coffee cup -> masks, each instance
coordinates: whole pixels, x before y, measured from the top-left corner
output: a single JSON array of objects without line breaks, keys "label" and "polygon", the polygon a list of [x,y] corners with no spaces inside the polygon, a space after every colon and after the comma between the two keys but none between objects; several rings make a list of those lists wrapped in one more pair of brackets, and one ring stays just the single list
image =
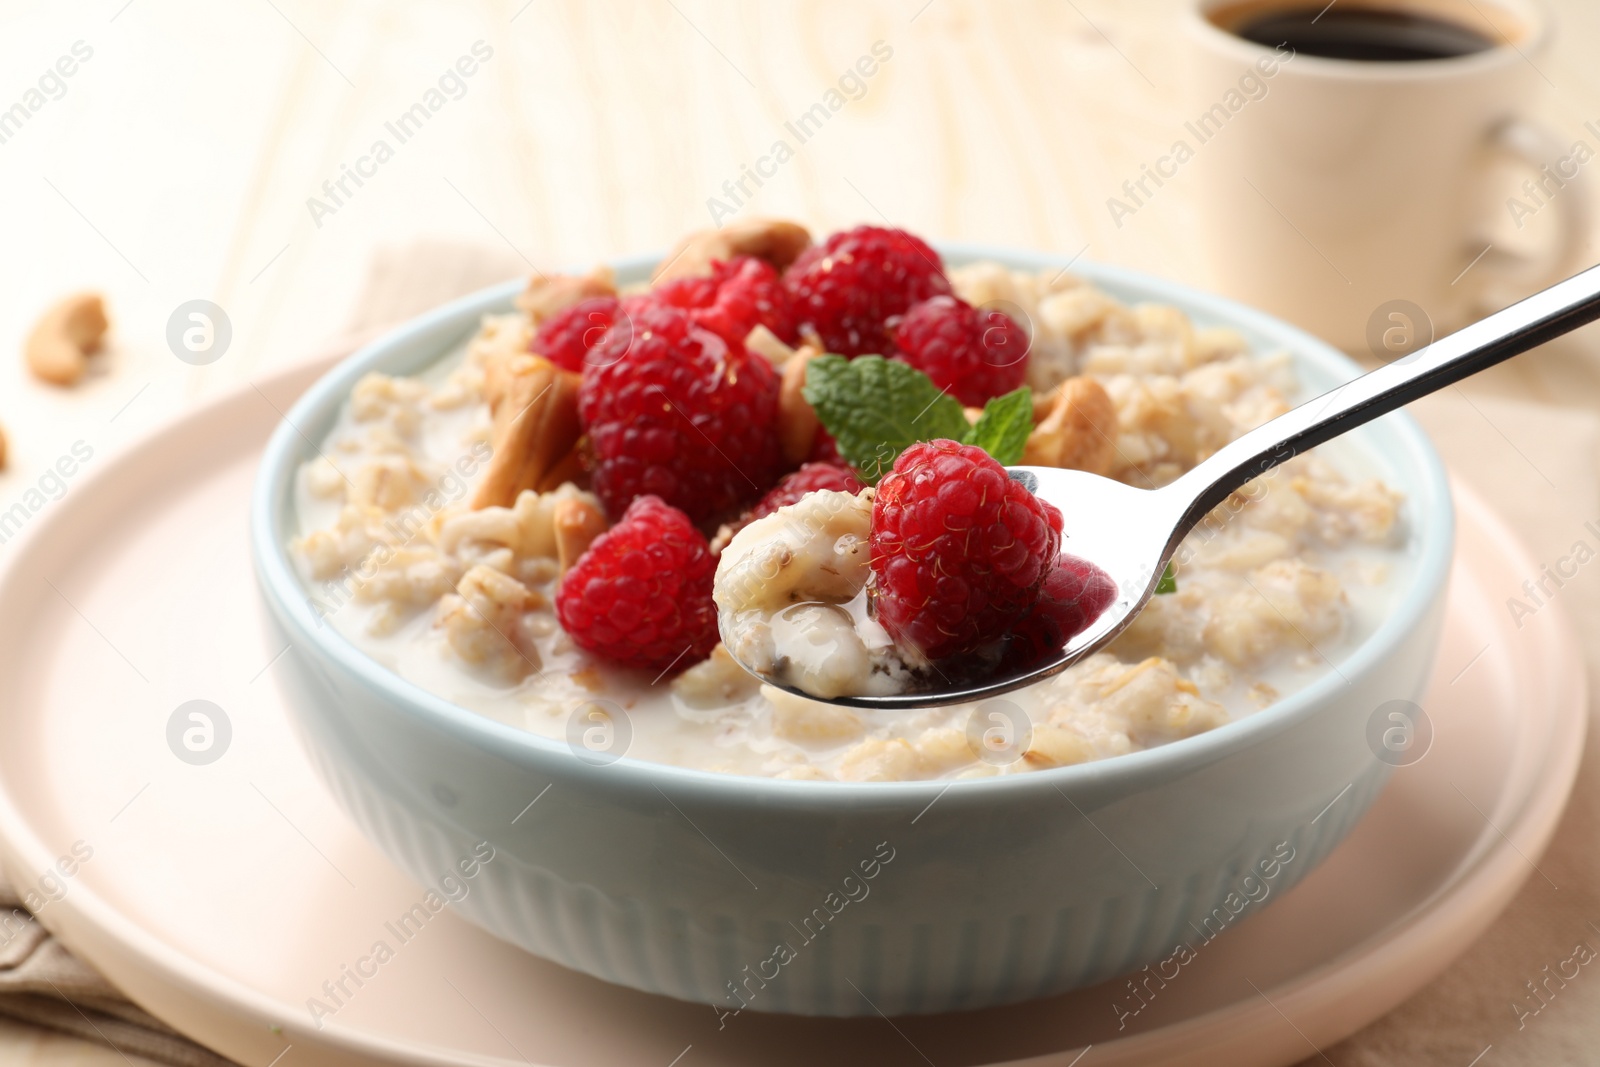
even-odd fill
[{"label": "coffee cup", "polygon": [[[1532,0],[1335,0],[1193,0],[1186,14],[1190,53],[1184,144],[1192,144],[1201,231],[1217,289],[1296,323],[1345,349],[1396,359],[1469,320],[1575,271],[1587,240],[1587,204],[1579,173],[1594,154],[1589,139],[1557,139],[1521,114],[1544,80],[1538,65],[1549,37],[1548,20]],[[1546,212],[1544,247],[1514,251],[1502,233]]]}]

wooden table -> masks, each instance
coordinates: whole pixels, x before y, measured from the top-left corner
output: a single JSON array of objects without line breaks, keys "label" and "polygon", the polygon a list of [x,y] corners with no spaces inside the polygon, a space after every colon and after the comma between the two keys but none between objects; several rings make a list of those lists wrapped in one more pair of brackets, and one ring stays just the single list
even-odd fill
[{"label": "wooden table", "polygon": [[[504,274],[658,248],[726,211],[795,216],[823,229],[885,218],[925,235],[1056,249],[1205,285],[1208,279],[1194,237],[1192,176],[1181,177],[1119,229],[1104,206],[1124,177],[1165,149],[1181,122],[1179,0],[840,0],[754,4],[715,0],[482,0],[476,3],[279,0],[102,0],[73,4],[13,3],[0,38],[0,108],[82,40],[93,55],[0,146],[0,196],[7,207],[0,334],[17,353],[35,314],[66,290],[89,287],[108,294],[116,341],[91,378],[72,391],[35,383],[16,358],[0,361],[0,420],[11,438],[12,462],[0,479],[0,507],[17,497],[77,438],[103,453],[212,393],[292,360],[343,329],[369,263],[389,250],[427,239],[486,244]],[[1582,122],[1600,116],[1600,8],[1581,0],[1555,0],[1562,32],[1540,66],[1552,83],[1536,114],[1564,138],[1583,137]],[[1534,359],[1501,367],[1466,388],[1592,409],[1600,407],[1600,336],[1591,329]],[[217,302],[232,322],[232,347],[214,364],[197,368],[176,360],[164,337],[172,310],[195,297]],[[119,1054],[0,1022],[0,1058],[11,1064],[118,1064]],[[788,130],[875,49],[877,66],[836,113],[808,125],[803,142]],[[444,105],[399,136],[388,127],[442,86]],[[797,146],[792,159],[771,158],[780,137]],[[371,153],[380,137],[394,149],[381,163]]]}]

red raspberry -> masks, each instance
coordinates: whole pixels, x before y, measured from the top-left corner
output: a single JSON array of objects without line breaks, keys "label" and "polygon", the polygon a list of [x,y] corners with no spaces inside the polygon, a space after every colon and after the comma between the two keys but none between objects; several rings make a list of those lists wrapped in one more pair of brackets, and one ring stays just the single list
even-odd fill
[{"label": "red raspberry", "polygon": [[808,462],[781,479],[748,513],[747,520],[752,521],[774,513],[782,507],[795,503],[811,492],[828,490],[858,493],[864,486],[853,470],[840,463]]},{"label": "red raspberry", "polygon": [[800,325],[815,328],[828,352],[852,356],[868,353],[889,354],[892,350],[884,325],[886,318],[905,312],[913,303],[951,291],[939,255],[923,241],[902,230],[864,226],[831,235],[824,244],[805,249],[783,276]]},{"label": "red raspberry", "polygon": [[718,640],[717,612],[711,595],[716,564],[705,539],[684,513],[651,495],[634,500],[617,524],[599,536],[562,579],[555,599],[560,624],[579,647],[627,666],[651,670],[690,666],[708,656]]},{"label": "red raspberry", "polygon": [[1088,560],[1062,553],[1044,581],[1036,610],[1049,616],[1060,627],[1063,641],[1087,628],[1116,600],[1118,589],[1116,582],[1103,570]]},{"label": "red raspberry", "polygon": [[1013,391],[1024,383],[1031,339],[1025,329],[1003,311],[978,309],[953,295],[938,295],[914,305],[902,316],[888,323],[896,357],[923,372],[940,388],[948,392],[965,406],[980,407],[991,398]]},{"label": "red raspberry", "polygon": [[586,354],[598,345],[617,318],[621,304],[615,297],[602,296],[585,299],[548,317],[539,327],[530,344],[530,350],[549,359],[562,368],[575,372],[583,372]]},{"label": "red raspberry", "polygon": [[877,487],[870,534],[877,618],[895,639],[934,660],[974,650],[1004,634],[1030,611],[1059,550],[1062,516],[1056,508],[1031,493],[983,450],[944,439],[910,445]]},{"label": "red raspberry", "polygon": [[754,326],[764,325],[786,343],[794,344],[798,338],[797,327],[788,295],[776,270],[767,262],[747,256],[739,256],[727,262],[713,261],[711,276],[679,279],[662,283],[640,297],[641,301],[668,305],[684,309],[699,324],[717,333],[731,344],[740,345]]},{"label": "red raspberry", "polygon": [[858,493],[864,486],[853,470],[841,463],[809,462],[782,478],[761,500],[737,521],[719,532],[718,539],[722,544],[752,522],[772,514],[782,507],[795,503],[811,492],[829,490]]},{"label": "red raspberry", "polygon": [[836,439],[825,429],[818,426],[807,462],[824,463],[839,466],[847,465],[838,448]]},{"label": "red raspberry", "polygon": [[611,516],[617,516],[637,497],[652,493],[688,514],[697,525],[710,527],[758,497],[775,482],[782,468],[776,421],[779,378],[769,361],[695,324],[685,311],[649,303],[630,310],[631,329],[611,331],[591,354],[579,391],[579,412],[590,442],[594,489]]},{"label": "red raspberry", "polygon": [[1064,648],[1069,639],[1087,628],[1117,599],[1118,587],[1108,574],[1090,561],[1062,553],[1044,580],[1038,599],[1027,617],[1014,628],[1010,636],[1003,673],[1038,665]]}]

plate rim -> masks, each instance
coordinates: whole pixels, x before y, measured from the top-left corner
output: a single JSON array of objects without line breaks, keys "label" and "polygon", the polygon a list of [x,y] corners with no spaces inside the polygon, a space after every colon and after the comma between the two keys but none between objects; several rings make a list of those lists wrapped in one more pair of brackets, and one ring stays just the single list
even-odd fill
[{"label": "plate rim", "polygon": [[[219,1028],[243,1046],[247,1021],[265,1035],[264,1023],[279,1022],[285,1037],[305,1034],[308,1028],[281,1002],[244,982],[219,973],[146,929],[85,884],[55,903],[41,923],[88,962],[109,972],[121,972],[123,962],[160,975],[165,984],[148,1001],[156,1005],[177,999],[191,1011],[227,1019]],[[1415,953],[1418,945],[1458,935],[1463,928],[1487,928],[1531,871],[1517,871],[1521,860],[1502,844],[1465,863],[1427,899],[1364,942],[1270,989],[1276,1002],[1293,1004],[1322,995],[1325,983],[1355,983],[1352,972],[1369,973]],[[372,1062],[432,1065],[475,1063],[500,1067],[514,1062],[398,1040],[332,1020],[316,1034],[307,1051],[373,1058]],[[1554,832],[1581,758],[1581,744],[1554,745],[1558,774],[1539,776],[1503,832],[1525,849],[1542,849]],[[1552,697],[1567,696],[1565,715],[1574,719],[1577,738],[1587,729],[1586,678],[1576,636],[1562,604],[1534,623],[1548,629],[1548,658],[1565,669],[1549,674]],[[8,871],[43,869],[54,857],[16,802],[10,783],[0,782],[0,856]],[[1099,1046],[1146,1057],[1175,1044],[1192,1044],[1196,1034],[1235,1024],[1242,1010],[1235,1003],[1152,1031]],[[252,386],[227,392],[157,429],[136,444],[113,454],[95,476],[107,476],[139,461],[142,448],[155,439],[194,431],[194,424],[247,400]],[[1527,563],[1531,558],[1515,534],[1476,492],[1456,481],[1452,486],[1464,511],[1491,533],[1513,562]],[[269,388],[290,388],[326,371],[326,362],[309,361],[283,369],[261,383]],[[9,582],[26,546],[61,520],[59,514],[34,525],[0,569],[0,581]],[[1481,904],[1463,927],[1462,893],[1493,893],[1494,909],[1481,916]],[[1069,1050],[1013,1063],[1066,1063]],[[155,989],[150,982],[123,982],[122,988],[148,995]],[[1454,958],[1453,954],[1418,979],[1418,986]],[[216,1034],[186,1018],[195,1031]]]},{"label": "plate rim", "polygon": [[[1555,772],[1535,781],[1534,789],[1517,799],[1515,819],[1496,835],[1497,825],[1488,823],[1447,880],[1421,901],[1358,944],[1324,960],[1311,969],[1271,987],[1272,1000],[1263,1004],[1247,998],[1153,1030],[1096,1046],[1123,1055],[1127,1064],[1209,1062],[1204,1060],[1151,1059],[1193,1044],[1205,1032],[1240,1026],[1245,1017],[1288,1018],[1280,1007],[1326,994],[1325,987],[1362,991],[1371,977],[1409,963],[1413,972],[1401,997],[1377,996],[1389,1006],[1349,1027],[1339,1027],[1312,1052],[1312,1056],[1393,1011],[1454,962],[1498,919],[1535,870],[1533,857],[1541,856],[1555,834],[1576,780],[1589,727],[1588,679],[1582,647],[1566,609],[1553,614],[1549,639],[1554,647],[1543,657],[1560,668],[1545,675],[1556,712],[1551,718],[1550,739],[1567,741],[1547,746],[1554,759],[1544,767]],[[1531,566],[1532,556],[1512,529],[1477,490],[1452,473],[1450,483],[1459,511],[1498,544],[1508,560],[1520,568]],[[1055,1066],[1084,1046],[1037,1058],[1000,1062],[986,1067]],[[1418,968],[1414,963],[1430,944],[1457,942],[1461,948]],[[1570,738],[1562,736],[1558,727],[1563,711],[1572,721]],[[1214,1045],[1194,1055],[1212,1055]],[[1493,844],[1485,850],[1477,846],[1485,839]],[[1527,839],[1508,844],[1525,831]]]}]

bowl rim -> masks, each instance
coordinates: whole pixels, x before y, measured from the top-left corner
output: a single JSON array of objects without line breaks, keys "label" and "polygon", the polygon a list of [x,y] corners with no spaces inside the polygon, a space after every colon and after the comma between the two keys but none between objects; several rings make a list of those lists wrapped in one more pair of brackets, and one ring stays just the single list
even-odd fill
[{"label": "bowl rim", "polygon": [[[828,808],[932,803],[953,789],[964,796],[1021,790],[1131,790],[1174,779],[1276,736],[1315,714],[1355,677],[1372,670],[1395,643],[1420,624],[1444,592],[1453,553],[1454,515],[1445,468],[1432,444],[1409,412],[1396,411],[1354,432],[1363,436],[1387,431],[1400,447],[1380,454],[1398,482],[1410,468],[1416,484],[1404,484],[1416,556],[1407,587],[1376,628],[1317,679],[1258,711],[1192,737],[1086,763],[980,778],[874,782],[792,780],[696,769],[624,755],[602,766],[579,760],[566,742],[504,723],[438,696],[385,667],[332,626],[319,624],[308,604],[309,592],[289,555],[287,539],[294,504],[293,479],[311,443],[302,426],[324,433],[357,380],[433,333],[457,336],[434,355],[434,360],[474,331],[483,315],[506,312],[525,283],[519,278],[458,298],[393,328],[336,364],[298,399],[275,428],[260,461],[251,495],[250,531],[252,561],[267,605],[294,640],[312,646],[404,714],[516,765],[578,776],[604,775],[616,786],[642,790],[668,785],[712,798],[758,794],[787,805]],[[951,266],[989,259],[1020,270],[1067,269],[1119,299],[1175,305],[1204,325],[1227,325],[1255,335],[1254,356],[1282,348],[1297,366],[1309,365],[1340,381],[1364,373],[1355,362],[1325,342],[1266,313],[1187,285],[1132,270],[1053,253],[971,242],[934,242],[936,248]],[[607,260],[621,279],[644,276],[661,258],[656,252]]]}]

